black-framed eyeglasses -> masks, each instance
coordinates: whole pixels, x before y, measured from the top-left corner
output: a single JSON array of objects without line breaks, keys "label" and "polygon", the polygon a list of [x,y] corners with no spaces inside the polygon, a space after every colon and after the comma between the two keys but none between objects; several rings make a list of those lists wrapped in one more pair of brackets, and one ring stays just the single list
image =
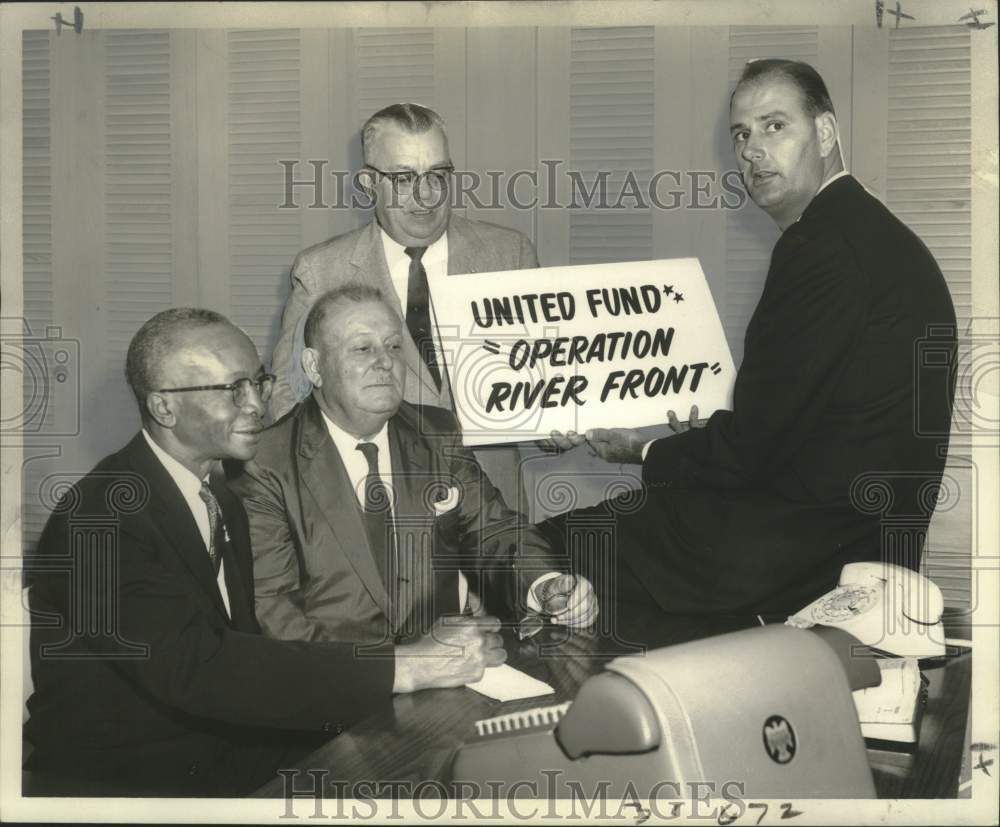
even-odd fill
[{"label": "black-framed eyeglasses", "polygon": [[216,390],[226,390],[231,392],[234,404],[238,407],[242,407],[248,402],[251,387],[255,388],[261,401],[266,402],[270,399],[276,377],[271,374],[263,374],[254,379],[244,377],[229,384],[219,384],[173,388],[157,388],[156,392],[165,393],[194,392]]},{"label": "black-framed eyeglasses", "polygon": [[436,192],[443,192],[450,183],[454,169],[453,165],[432,168],[422,173],[411,170],[396,171],[392,172],[381,170],[369,164],[365,167],[390,180],[395,192],[399,194],[406,194],[419,190],[421,182],[426,180],[431,189]]}]

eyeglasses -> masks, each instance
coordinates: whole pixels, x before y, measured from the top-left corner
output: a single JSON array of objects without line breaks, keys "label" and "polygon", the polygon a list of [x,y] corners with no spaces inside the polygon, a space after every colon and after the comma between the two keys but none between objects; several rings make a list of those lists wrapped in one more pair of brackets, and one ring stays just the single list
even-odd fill
[{"label": "eyeglasses", "polygon": [[220,384],[174,388],[162,388],[155,391],[161,393],[196,392],[196,391],[227,390],[231,392],[234,404],[238,407],[244,407],[249,400],[251,386],[255,389],[261,401],[266,402],[270,399],[276,377],[271,374],[264,374],[255,379],[243,378],[228,384]]},{"label": "eyeglasses", "polygon": [[421,173],[411,170],[405,170],[392,172],[384,171],[370,165],[366,165],[367,168],[390,180],[395,192],[399,194],[407,194],[419,190],[421,182],[426,180],[431,189],[436,192],[442,192],[449,184],[455,168],[451,165],[434,168]]}]

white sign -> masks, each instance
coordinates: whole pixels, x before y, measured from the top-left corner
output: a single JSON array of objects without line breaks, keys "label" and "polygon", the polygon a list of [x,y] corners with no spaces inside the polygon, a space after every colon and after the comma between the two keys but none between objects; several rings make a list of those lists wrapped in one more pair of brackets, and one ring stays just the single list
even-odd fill
[{"label": "white sign", "polygon": [[483,445],[545,438],[554,430],[583,432],[592,427],[639,427],[664,423],[669,409],[685,420],[692,404],[698,404],[700,417],[731,406],[735,367],[699,260],[690,258],[429,277],[432,305],[465,445]]}]

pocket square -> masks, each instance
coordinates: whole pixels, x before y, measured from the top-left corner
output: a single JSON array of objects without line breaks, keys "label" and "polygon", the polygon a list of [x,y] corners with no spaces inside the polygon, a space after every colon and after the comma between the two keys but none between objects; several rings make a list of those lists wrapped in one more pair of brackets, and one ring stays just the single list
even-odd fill
[{"label": "pocket square", "polygon": [[446,495],[439,500],[433,503],[434,512],[437,518],[453,510],[457,507],[460,498],[459,489],[454,486],[449,486]]}]

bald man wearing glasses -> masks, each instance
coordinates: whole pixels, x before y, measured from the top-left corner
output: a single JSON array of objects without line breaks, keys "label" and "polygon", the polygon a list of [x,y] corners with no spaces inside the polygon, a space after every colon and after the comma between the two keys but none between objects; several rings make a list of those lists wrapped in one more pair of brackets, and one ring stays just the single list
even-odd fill
[{"label": "bald man wearing glasses", "polygon": [[273,354],[272,370],[278,376],[271,403],[271,414],[277,420],[311,392],[311,386],[301,367],[304,319],[313,301],[327,290],[349,283],[365,283],[380,290],[405,324],[403,350],[407,374],[406,402],[453,408],[450,387],[431,323],[426,275],[436,273],[461,274],[531,268],[539,266],[533,244],[520,232],[484,222],[466,220],[451,213],[451,175],[453,171],[444,124],[438,113],[414,103],[399,103],[386,107],[370,117],[362,129],[365,166],[358,180],[374,202],[375,219],[364,227],[310,247],[299,254],[291,270],[292,291],[283,313],[281,333]]}]

